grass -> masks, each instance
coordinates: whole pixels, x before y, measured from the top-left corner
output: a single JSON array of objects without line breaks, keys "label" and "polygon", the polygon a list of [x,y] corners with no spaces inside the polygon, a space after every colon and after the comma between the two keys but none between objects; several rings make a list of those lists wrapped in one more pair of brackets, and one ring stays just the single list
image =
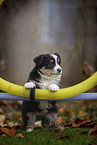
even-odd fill
[{"label": "grass", "polygon": [[[97,135],[89,135],[88,133],[90,129],[91,128],[81,128],[65,127],[64,131],[61,132],[57,131],[49,130],[45,130],[42,128],[35,128],[33,132],[28,133],[27,134],[25,130],[17,129],[15,129],[16,133],[14,134],[23,133],[21,134],[25,137],[23,138],[19,138],[15,136],[16,137],[8,136],[0,136],[0,145],[44,145],[42,144],[47,145],[96,145],[97,143]],[[64,108],[63,112],[59,112],[59,116],[63,116],[65,119],[65,121],[70,123],[78,118],[86,120],[88,116],[89,119],[97,120],[97,101],[83,101],[85,102],[79,101],[78,102],[74,101],[72,102],[61,102],[58,104],[59,108],[62,107]],[[7,106],[1,107],[4,111],[4,113],[3,113],[7,118],[6,123],[7,122],[21,122],[21,120],[19,120],[19,117],[21,112],[19,109],[18,111],[14,109],[15,107],[13,106],[13,110],[8,108],[8,104]],[[8,113],[12,113],[12,117],[10,118],[8,118],[9,117],[5,115]]]},{"label": "grass", "polygon": [[[89,128],[79,128],[81,129],[75,128],[64,128],[66,129],[62,132],[56,132],[48,130],[40,129],[42,128],[36,128],[38,129],[34,129],[34,131],[29,133],[26,133],[24,130],[22,133],[24,137],[24,138],[11,137],[5,136],[7,137],[0,137],[0,145],[27,145],[25,144],[32,145],[44,145],[42,144],[47,145],[64,145],[62,144],[69,145],[82,145],[97,144],[97,136],[93,136],[86,134],[84,134],[84,132],[88,132],[89,130]],[[62,136],[64,135],[68,136],[71,138],[67,138],[61,139],[58,137]],[[20,132],[20,130],[16,130],[16,133]]]}]

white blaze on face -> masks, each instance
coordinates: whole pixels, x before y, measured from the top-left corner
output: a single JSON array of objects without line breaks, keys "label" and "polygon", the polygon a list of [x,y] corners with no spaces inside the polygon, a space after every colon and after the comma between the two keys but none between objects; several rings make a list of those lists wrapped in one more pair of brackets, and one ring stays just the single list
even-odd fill
[{"label": "white blaze on face", "polygon": [[52,73],[57,74],[58,74],[58,69],[60,69],[60,74],[62,74],[62,69],[60,65],[58,63],[58,56],[57,56],[53,54],[49,54],[54,58],[55,62],[55,67],[53,68],[54,72]]}]

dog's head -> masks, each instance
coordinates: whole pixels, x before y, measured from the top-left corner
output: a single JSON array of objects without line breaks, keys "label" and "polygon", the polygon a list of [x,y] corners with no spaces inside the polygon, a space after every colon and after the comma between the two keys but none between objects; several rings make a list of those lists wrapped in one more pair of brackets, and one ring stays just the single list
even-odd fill
[{"label": "dog's head", "polygon": [[41,73],[42,71],[42,74],[49,76],[54,75],[58,75],[62,74],[62,69],[60,65],[61,63],[61,59],[59,55],[60,54],[54,53],[56,54],[47,54],[43,55],[43,54],[38,56],[33,60],[38,68]]}]

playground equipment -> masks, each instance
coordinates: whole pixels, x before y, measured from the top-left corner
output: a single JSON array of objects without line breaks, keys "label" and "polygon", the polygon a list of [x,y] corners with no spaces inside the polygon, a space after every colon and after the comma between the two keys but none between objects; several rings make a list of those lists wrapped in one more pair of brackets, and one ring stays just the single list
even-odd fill
[{"label": "playground equipment", "polygon": [[66,88],[59,89],[59,90],[55,92],[49,91],[51,90],[38,89],[34,88],[30,90],[31,89],[27,89],[22,86],[11,83],[5,80],[0,77],[0,90],[2,90],[8,93],[0,93],[0,100],[30,100],[31,96],[31,94],[33,98],[38,101],[49,101],[47,100],[54,101],[64,101],[62,100],[66,101],[81,100],[97,100],[97,93],[84,93],[91,89],[97,85],[97,72],[95,73],[91,76],[91,77],[84,81],[76,85]]}]

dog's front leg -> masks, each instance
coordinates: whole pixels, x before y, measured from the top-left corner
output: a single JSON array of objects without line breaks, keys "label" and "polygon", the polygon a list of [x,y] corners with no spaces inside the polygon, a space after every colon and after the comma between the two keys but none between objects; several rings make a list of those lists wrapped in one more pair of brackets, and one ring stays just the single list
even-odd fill
[{"label": "dog's front leg", "polygon": [[48,89],[52,91],[56,91],[60,89],[58,85],[54,84],[50,84],[48,87]]}]

